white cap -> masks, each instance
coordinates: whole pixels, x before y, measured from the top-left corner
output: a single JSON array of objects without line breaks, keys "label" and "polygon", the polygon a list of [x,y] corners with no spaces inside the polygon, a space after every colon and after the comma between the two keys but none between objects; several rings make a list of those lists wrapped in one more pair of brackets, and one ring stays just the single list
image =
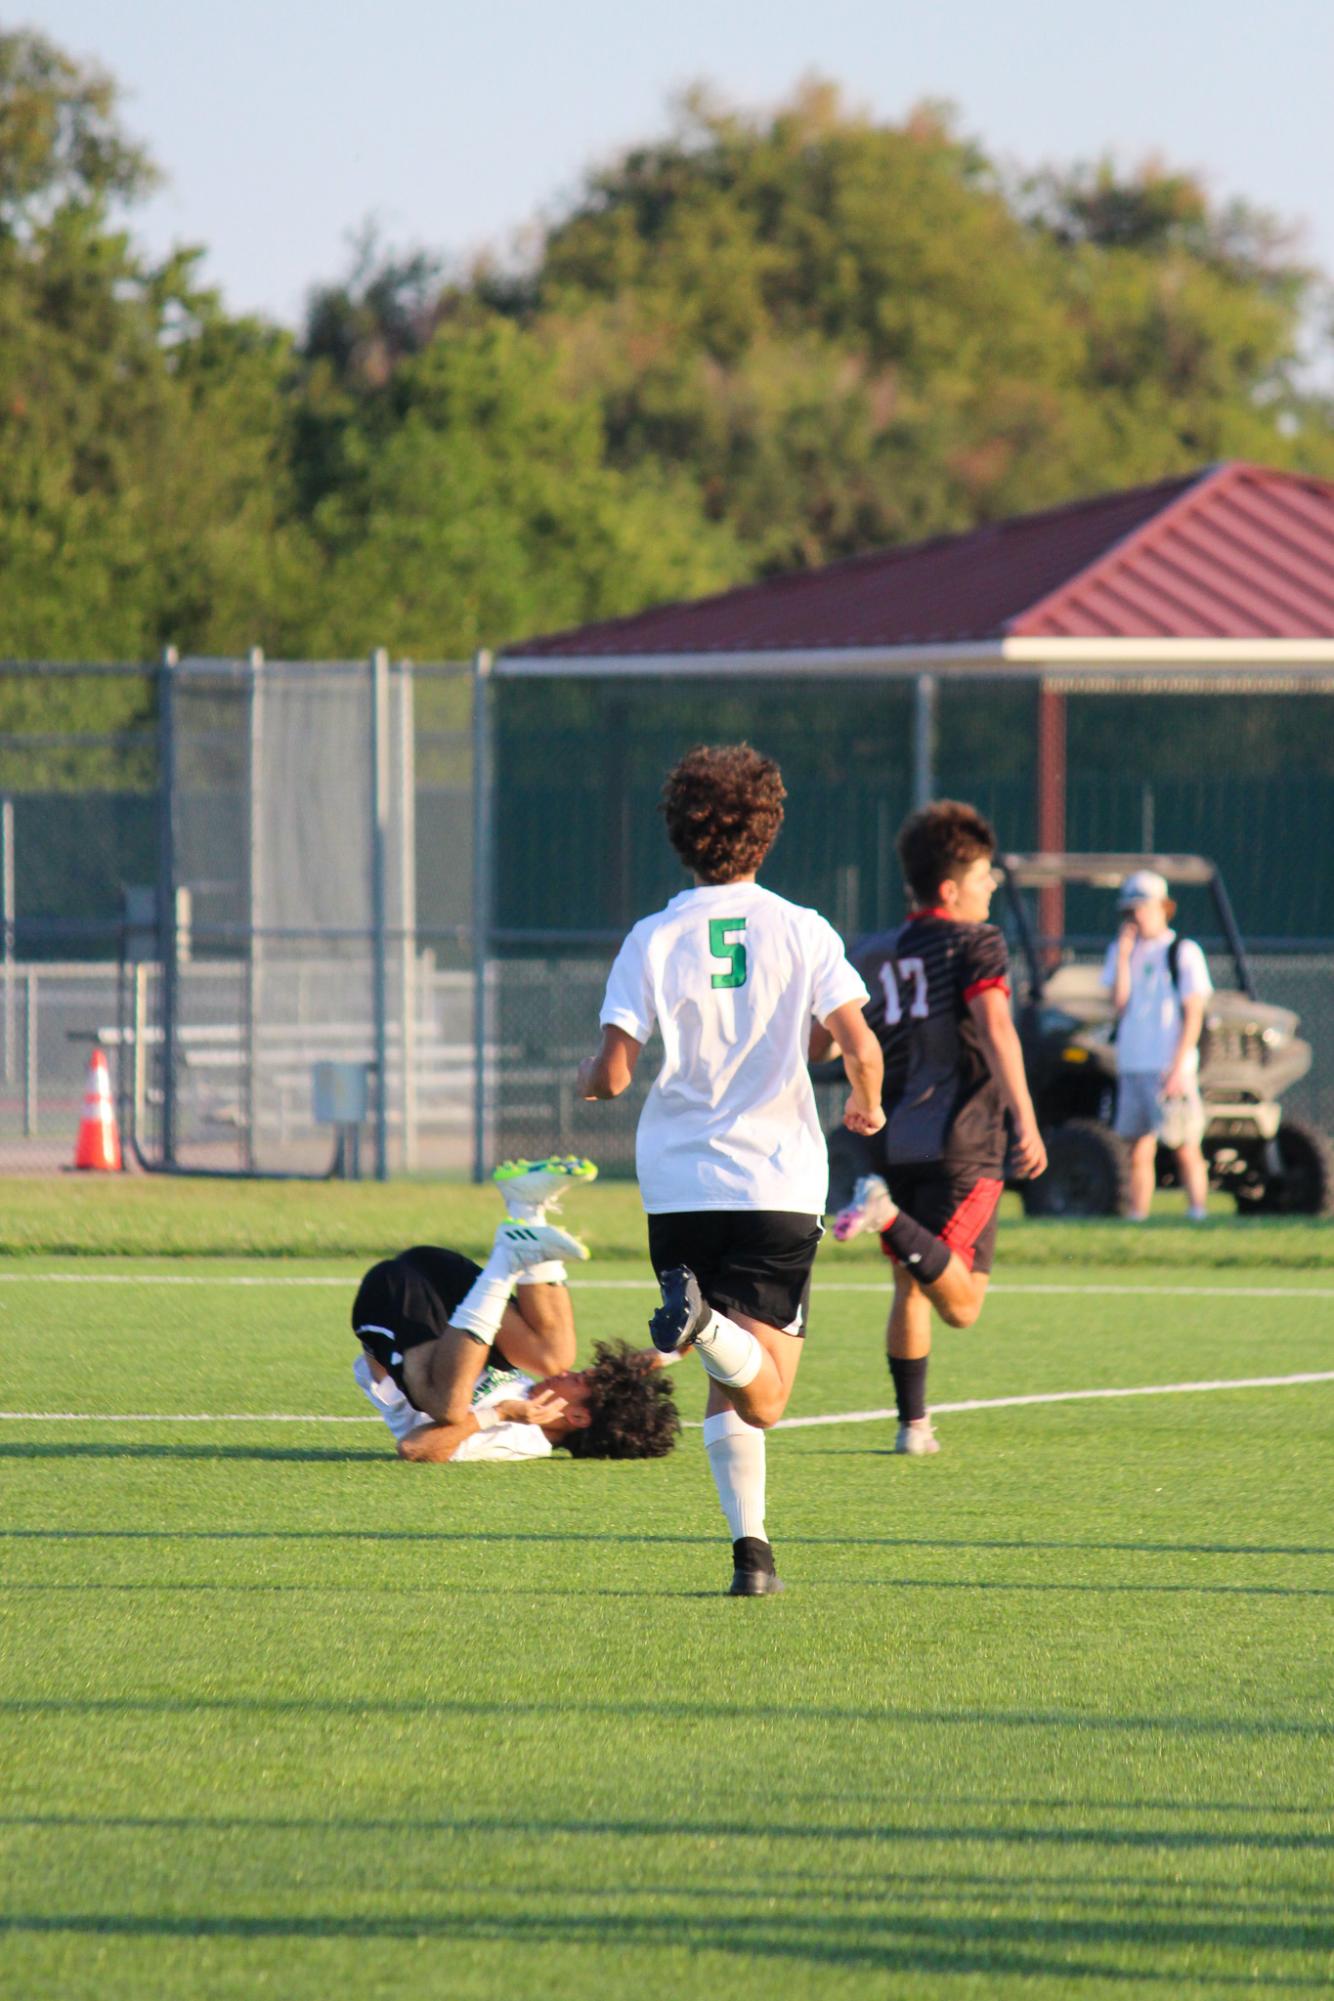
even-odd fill
[{"label": "white cap", "polygon": [[1118,905],[1122,908],[1145,902],[1156,900],[1167,901],[1170,894],[1167,880],[1159,873],[1146,869],[1136,871],[1127,876],[1121,885],[1118,895]]}]

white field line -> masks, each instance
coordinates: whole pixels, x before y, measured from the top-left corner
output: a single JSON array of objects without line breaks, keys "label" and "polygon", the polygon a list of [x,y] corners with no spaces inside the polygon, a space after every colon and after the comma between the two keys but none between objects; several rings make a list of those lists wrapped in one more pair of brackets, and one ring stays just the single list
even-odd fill
[{"label": "white field line", "polygon": [[[0,1271],[0,1284],[127,1285],[177,1287],[292,1288],[354,1288],[361,1266],[350,1276],[265,1274],[259,1275],[97,1272],[55,1273]],[[1263,1299],[1334,1299],[1334,1287],[1285,1286],[1170,1285],[1039,1283],[992,1284],[987,1296],[1122,1296]],[[629,1279],[573,1279],[572,1290],[656,1292],[652,1277]],[[890,1287],[888,1276],[883,1282],[817,1280],[816,1290],[821,1294],[866,1294],[887,1297]]]},{"label": "white field line", "polygon": [[[1226,1379],[1145,1386],[1100,1388],[930,1404],[931,1416],[1023,1406],[1246,1389],[1295,1386],[1334,1381],[1334,1371],[1238,1379]],[[889,1408],[871,1411],[798,1417],[780,1420],[777,1428],[803,1428],[830,1424],[859,1423],[897,1418],[897,1412]]]},{"label": "white field line", "polygon": [[[1032,1405],[1305,1385],[1334,1382],[1334,1371],[1237,1379],[1224,1379],[1157,1385],[1087,1389],[932,1404],[932,1415],[955,1414]],[[372,1412],[364,1416],[279,1413],[193,1413],[189,1414],[41,1412],[0,1411],[0,1421],[25,1422],[139,1423],[266,1423],[371,1424],[380,1422]],[[783,1429],[883,1421],[897,1417],[892,1409],[862,1411],[781,1419],[775,1428]]]}]

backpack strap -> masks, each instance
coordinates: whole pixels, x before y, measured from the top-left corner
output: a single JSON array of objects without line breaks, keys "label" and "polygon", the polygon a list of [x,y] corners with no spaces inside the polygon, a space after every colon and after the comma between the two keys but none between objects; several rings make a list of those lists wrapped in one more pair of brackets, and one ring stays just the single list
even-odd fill
[{"label": "backpack strap", "polygon": [[1183,939],[1177,934],[1170,942],[1167,955],[1167,967],[1172,985],[1179,1001],[1181,991],[1179,962]]}]

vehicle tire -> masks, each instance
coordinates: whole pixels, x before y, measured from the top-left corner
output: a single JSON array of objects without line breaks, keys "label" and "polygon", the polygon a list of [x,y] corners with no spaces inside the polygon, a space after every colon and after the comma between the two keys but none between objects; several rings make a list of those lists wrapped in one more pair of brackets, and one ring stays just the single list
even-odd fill
[{"label": "vehicle tire", "polygon": [[1130,1192],[1130,1158],[1128,1145],[1107,1127],[1092,1120],[1077,1119],[1044,1132],[1048,1156],[1048,1168],[1038,1180],[1021,1183],[1019,1189],[1026,1215],[1040,1217],[1075,1217],[1121,1215],[1128,1211]]},{"label": "vehicle tire", "polygon": [[1237,1209],[1240,1214],[1297,1215],[1329,1215],[1334,1212],[1334,1146],[1324,1133],[1302,1120],[1285,1118],[1276,1137],[1283,1171],[1258,1191],[1251,1189],[1237,1195]]}]

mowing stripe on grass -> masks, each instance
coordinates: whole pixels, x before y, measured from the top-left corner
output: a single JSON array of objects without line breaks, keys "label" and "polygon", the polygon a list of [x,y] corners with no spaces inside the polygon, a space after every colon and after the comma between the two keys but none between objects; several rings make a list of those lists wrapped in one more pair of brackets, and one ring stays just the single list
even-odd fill
[{"label": "mowing stripe on grass", "polygon": [[[0,1271],[0,1283],[266,1288],[273,1287],[347,1288],[356,1278],[332,1275],[124,1273],[57,1273]],[[1334,1299],[1334,1288],[1287,1286],[1085,1284],[1037,1282],[992,1285],[987,1296],[1010,1295],[1043,1296],[1123,1296],[1325,1300]],[[648,1276],[630,1279],[572,1279],[570,1289],[656,1293],[656,1282]],[[888,1273],[882,1281],[817,1280],[817,1290],[822,1293],[887,1295],[890,1283]]]},{"label": "mowing stripe on grass", "polygon": [[[933,1415],[1082,1401],[1294,1386],[1334,1382],[1334,1371],[1235,1379],[1221,1379],[1158,1385],[1097,1388],[932,1404]],[[376,1416],[278,1413],[100,1413],[0,1411],[0,1421],[25,1422],[141,1423],[262,1423],[377,1424]],[[833,1414],[781,1419],[774,1428],[796,1428],[881,1421],[896,1417],[894,1410],[880,1409]],[[701,1427],[687,1420],[687,1429]]]}]

